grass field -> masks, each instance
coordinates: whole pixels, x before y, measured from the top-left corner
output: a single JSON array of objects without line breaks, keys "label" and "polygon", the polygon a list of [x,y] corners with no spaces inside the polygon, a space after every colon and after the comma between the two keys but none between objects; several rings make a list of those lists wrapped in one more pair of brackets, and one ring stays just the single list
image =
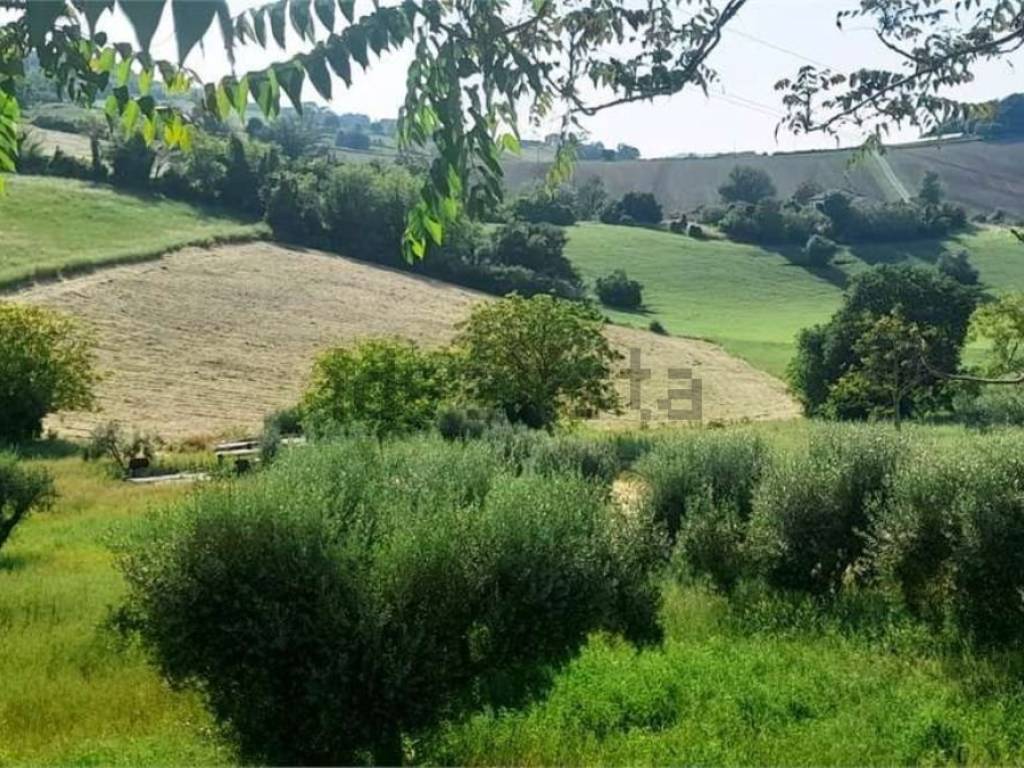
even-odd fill
[{"label": "grass field", "polygon": [[38,513],[22,525],[0,555],[0,742],[0,764],[216,764],[228,759],[224,748],[213,736],[207,717],[196,697],[171,692],[138,649],[127,647],[105,624],[123,589],[108,544],[120,529],[154,508],[183,496],[182,487],[139,487],[113,481],[104,468],[73,457],[36,460],[55,472],[60,498],[52,510]]},{"label": "grass field", "polygon": [[108,187],[61,179],[22,176],[9,178],[7,194],[0,198],[0,217],[3,245],[0,255],[0,287],[103,264],[143,260],[182,246],[258,237],[266,231],[264,225],[248,223],[161,198],[120,193]]},{"label": "grass field", "polygon": [[[552,688],[524,709],[481,713],[411,740],[407,757],[416,763],[487,765],[747,764],[752,765],[1016,764],[1024,760],[1024,695],[1018,655],[984,656],[932,635],[880,602],[850,600],[831,610],[753,592],[729,602],[692,583],[666,579],[662,617],[665,643],[639,651],[611,637],[594,636],[579,657],[555,675]],[[0,764],[123,765],[226,765],[235,759],[195,697],[170,690],[140,652],[108,629],[109,615],[123,589],[108,545],[137,520],[189,492],[179,487],[134,487],[113,480],[101,467],[58,452],[59,445],[35,450],[50,457],[31,459],[55,472],[61,496],[54,508],[28,519],[0,555]],[[793,449],[806,440],[807,424],[766,424],[758,428],[775,445]],[[912,427],[911,434],[947,445],[962,433],[960,429]]]},{"label": "grass field", "polygon": [[644,328],[657,318],[671,334],[708,338],[760,368],[780,377],[793,353],[795,336],[801,329],[826,320],[839,305],[844,287],[852,276],[874,264],[885,262],[934,263],[943,250],[967,249],[984,282],[996,292],[1024,289],[1024,249],[1007,230],[984,228],[946,242],[924,241],[901,245],[868,246],[842,250],[830,269],[813,271],[801,266],[799,248],[769,249],[719,240],[698,240],[661,231],[586,223],[570,228],[567,254],[588,281],[620,268],[644,285],[645,311],[639,312],[606,311],[615,322]]}]

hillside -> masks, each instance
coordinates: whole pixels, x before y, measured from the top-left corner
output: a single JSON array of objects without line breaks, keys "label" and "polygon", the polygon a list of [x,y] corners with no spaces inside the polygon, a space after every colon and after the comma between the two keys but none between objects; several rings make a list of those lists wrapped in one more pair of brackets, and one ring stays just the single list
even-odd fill
[{"label": "hillside", "polygon": [[126,194],[108,187],[64,179],[13,175],[8,181],[8,194],[0,198],[0,225],[3,231],[4,247],[0,257],[0,287],[97,265],[150,258],[170,249],[187,245],[256,237],[267,231],[264,226],[201,210],[186,204],[151,196]]},{"label": "hillside", "polygon": [[[328,346],[368,336],[400,335],[429,345],[447,341],[472,304],[486,297],[441,283],[318,252],[261,243],[181,250],[156,262],[115,267],[65,281],[41,285],[16,294],[15,299],[49,305],[77,315],[98,330],[100,366],[109,373],[98,390],[102,413],[62,415],[48,424],[65,434],[81,434],[98,421],[113,419],[175,438],[256,427],[268,411],[295,403],[317,352]],[[665,421],[654,401],[665,396],[668,368],[692,368],[702,380],[704,420],[794,418],[799,410],[780,383],[709,343],[661,336],[610,326],[608,336],[622,352],[638,347],[653,377],[644,385],[643,404],[654,411],[653,422]],[[602,418],[601,424],[639,424],[636,412]]]},{"label": "hillside", "polygon": [[[575,175],[579,183],[593,176],[601,178],[612,198],[632,190],[654,192],[668,213],[689,210],[718,201],[717,191],[734,165],[743,164],[761,168],[772,176],[782,197],[790,196],[801,182],[812,179],[824,187],[848,189],[877,200],[894,200],[899,196],[879,162],[887,162],[905,188],[916,191],[926,171],[935,171],[941,176],[949,198],[973,211],[989,213],[999,208],[1016,217],[1024,217],[1024,140],[1000,141],[954,140],[890,147],[882,159],[869,157],[851,165],[855,152],[844,150],[764,155],[750,153],[702,158],[677,158],[612,162],[580,162]],[[506,164],[507,181],[513,190],[542,180],[547,170],[547,163],[530,162],[525,161]]]},{"label": "hillside", "polygon": [[803,328],[826,320],[837,307],[850,277],[878,262],[933,264],[944,250],[968,249],[984,283],[997,292],[1024,289],[1024,249],[1007,230],[984,227],[945,242],[932,241],[866,246],[843,250],[828,270],[812,271],[798,264],[798,249],[767,249],[720,240],[701,241],[660,231],[586,223],[570,228],[567,254],[588,281],[620,268],[644,285],[645,311],[636,313],[605,310],[616,323],[645,327],[653,320],[659,320],[671,334],[708,338],[761,369],[781,377],[794,351],[796,334]]}]

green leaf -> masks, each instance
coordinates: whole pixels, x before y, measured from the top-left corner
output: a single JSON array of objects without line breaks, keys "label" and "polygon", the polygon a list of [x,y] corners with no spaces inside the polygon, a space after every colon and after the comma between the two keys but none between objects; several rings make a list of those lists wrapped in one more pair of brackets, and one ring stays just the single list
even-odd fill
[{"label": "green leaf", "polygon": [[293,29],[299,34],[300,38],[311,40],[315,39],[310,8],[310,0],[290,0],[289,13]]},{"label": "green leaf", "polygon": [[139,94],[146,95],[150,94],[154,75],[153,68],[144,68],[140,73],[138,79]]},{"label": "green leaf", "polygon": [[92,70],[98,73],[109,72],[113,69],[116,60],[115,51],[111,48],[105,48],[91,63]]},{"label": "green leaf", "polygon": [[281,0],[269,8],[269,15],[272,35],[278,46],[283,49],[286,44],[286,10],[287,0]]},{"label": "green leaf", "polygon": [[369,64],[367,48],[366,30],[360,25],[355,25],[345,30],[344,37],[352,58],[356,60],[365,71]]},{"label": "green leaf", "polygon": [[148,53],[152,40],[162,16],[166,0],[118,0],[119,6],[128,19],[136,35],[141,49]]},{"label": "green leaf", "polygon": [[302,61],[308,76],[315,89],[324,100],[329,102],[332,97],[332,80],[327,67],[324,50],[320,49],[315,51]]},{"label": "green leaf", "polygon": [[49,32],[53,30],[56,20],[60,17],[66,8],[66,4],[61,0],[32,0],[26,4],[25,16],[29,34],[29,41],[32,46],[41,46]]},{"label": "green leaf", "polygon": [[179,62],[183,63],[193,48],[206,35],[219,12],[226,9],[226,0],[171,0],[174,23],[174,31],[179,53]]},{"label": "green leaf", "polygon": [[248,99],[249,92],[248,87],[248,76],[243,76],[242,81],[236,81],[232,78],[227,78],[223,81],[223,85],[233,108],[240,120],[244,121]]},{"label": "green leaf", "polygon": [[521,152],[521,144],[517,137],[512,133],[506,133],[501,136],[501,146],[506,150],[518,156]]},{"label": "green leaf", "polygon": [[305,72],[298,62],[293,61],[274,66],[272,70],[280,87],[288,96],[296,110],[301,113],[302,109],[302,86],[305,79]]},{"label": "green leaf", "polygon": [[140,115],[140,110],[138,104],[134,101],[128,101],[123,110],[121,117],[122,126],[125,134],[130,134],[134,131],[136,123]]},{"label": "green leaf", "polygon": [[269,118],[276,116],[279,111],[279,87],[272,71],[257,72],[248,74],[250,93],[263,115]]},{"label": "green leaf", "polygon": [[335,9],[335,0],[314,0],[314,6],[317,16],[325,28],[329,31],[333,31],[336,16]]},{"label": "green leaf", "polygon": [[114,0],[74,0],[74,5],[82,12],[86,19],[91,36],[95,31],[96,24],[102,14],[114,8]]},{"label": "green leaf", "polygon": [[118,86],[127,84],[131,74],[131,67],[132,61],[129,57],[121,61],[118,65],[117,68],[115,81]]},{"label": "green leaf", "polygon": [[267,44],[267,36],[265,10],[261,8],[253,12],[252,18],[254,31],[257,41],[261,47],[266,48]]},{"label": "green leaf", "polygon": [[328,40],[325,46],[325,50],[328,61],[335,74],[350,87],[352,81],[350,60],[348,48],[343,38],[336,35],[331,35]]},{"label": "green leaf", "polygon": [[355,0],[338,0],[338,4],[346,20],[351,24],[354,20],[354,12]]},{"label": "green leaf", "polygon": [[436,245],[442,245],[444,229],[442,223],[430,214],[425,213],[422,218],[424,228]]}]

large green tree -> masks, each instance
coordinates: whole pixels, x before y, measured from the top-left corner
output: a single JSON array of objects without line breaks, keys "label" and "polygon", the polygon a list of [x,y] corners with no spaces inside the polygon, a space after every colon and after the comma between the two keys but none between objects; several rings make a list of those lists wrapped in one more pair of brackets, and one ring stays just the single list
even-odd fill
[{"label": "large green tree", "polygon": [[[433,158],[416,207],[410,212],[404,245],[407,257],[421,257],[430,243],[441,243],[446,225],[464,211],[491,208],[501,197],[500,151],[518,148],[518,128],[523,121],[559,117],[562,141],[551,176],[563,179],[571,169],[581,118],[621,104],[674,94],[690,86],[705,89],[716,76],[711,64],[724,32],[744,7],[765,0],[647,0],[627,6],[614,0],[476,0],[407,0],[385,4],[374,1],[361,16],[354,0],[278,0],[232,15],[227,0],[0,0],[0,171],[13,169],[18,108],[13,95],[28,55],[36,52],[43,70],[71,98],[88,104],[107,89],[106,115],[148,139],[187,148],[192,138],[188,117],[154,98],[152,86],[159,79],[170,94],[202,85],[205,109],[224,117],[254,101],[267,116],[279,112],[282,92],[299,109],[305,82],[329,100],[339,79],[347,85],[377,57],[409,44],[416,52],[407,77],[407,96],[399,120],[399,140],[406,147],[434,146]],[[855,17],[874,26],[881,44],[900,55],[903,67],[894,71],[868,68],[845,74],[809,66],[778,84],[789,113],[784,125],[797,132],[835,131],[844,124],[871,121],[878,137],[891,124],[930,127],[972,110],[943,96],[943,87],[968,83],[978,62],[1006,55],[1024,42],[1024,2],[1017,0],[850,0],[853,7],[840,15],[840,23]],[[239,47],[258,46],[269,51],[265,68],[202,83],[186,65],[191,51],[204,39],[217,36],[232,63]],[[149,49],[166,9],[172,15],[178,60],[155,60]],[[119,7],[135,32],[136,44],[111,40],[97,27]],[[138,94],[128,90],[132,77],[137,79]]]}]

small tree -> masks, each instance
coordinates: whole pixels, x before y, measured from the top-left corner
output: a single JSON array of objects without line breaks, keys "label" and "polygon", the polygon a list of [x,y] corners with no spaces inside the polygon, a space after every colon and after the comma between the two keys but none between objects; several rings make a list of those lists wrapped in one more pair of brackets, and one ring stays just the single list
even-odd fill
[{"label": "small tree", "polygon": [[995,301],[983,305],[976,310],[972,316],[968,336],[969,340],[985,339],[990,342],[991,360],[987,367],[989,375],[998,376],[1020,372],[1024,355],[1024,292],[1009,293]]},{"label": "small tree", "polygon": [[600,177],[594,176],[587,179],[576,187],[576,214],[578,219],[585,220],[597,219],[607,203],[607,193]]},{"label": "small tree", "polygon": [[412,342],[394,339],[370,339],[350,348],[340,347],[325,351],[315,362],[311,383],[299,405],[306,424],[315,434],[327,435],[355,427],[363,428],[380,437],[423,429],[433,424],[438,408],[451,392],[452,377],[448,367],[450,360],[445,353],[420,351]]},{"label": "small tree", "polygon": [[0,443],[14,443],[37,437],[41,431],[43,418],[49,413],[67,409],[89,409],[94,403],[93,388],[98,379],[94,366],[93,338],[69,317],[45,308],[0,302]]},{"label": "small tree", "polygon": [[487,260],[497,264],[523,267],[540,274],[567,280],[575,284],[580,283],[580,278],[574,266],[564,254],[567,237],[562,229],[549,224],[529,224],[518,222],[500,227],[493,233],[490,249],[486,256]]},{"label": "small tree", "polygon": [[640,307],[643,303],[642,293],[643,289],[642,285],[637,281],[629,279],[624,270],[616,270],[606,276],[598,278],[595,282],[595,291],[603,304],[613,307],[632,310]]},{"label": "small tree", "polygon": [[592,416],[601,411],[618,408],[618,397],[610,380],[611,366],[622,357],[611,348],[602,331],[603,318],[595,308],[541,294],[528,299],[513,295],[503,300],[478,305],[460,329],[455,345],[463,354],[463,370],[466,386],[478,402],[504,411],[509,420],[547,429],[563,418]]},{"label": "small tree", "polygon": [[940,257],[937,263],[937,267],[943,274],[964,285],[973,286],[979,283],[979,271],[970,263],[968,251],[962,250],[953,255],[945,251]]},{"label": "small tree", "polygon": [[0,454],[0,550],[4,545],[17,525],[24,520],[31,511],[49,504],[55,495],[52,479],[44,470],[29,470],[19,465],[15,456],[8,454]]},{"label": "small tree", "polygon": [[736,165],[730,172],[727,182],[720,187],[718,191],[723,200],[727,202],[743,202],[755,204],[762,200],[776,196],[776,188],[771,178],[765,171],[749,166]]},{"label": "small tree", "polygon": [[105,458],[110,459],[121,476],[126,477],[132,473],[134,460],[144,460],[146,467],[156,456],[155,439],[138,431],[127,432],[118,421],[109,421],[98,425],[93,429],[84,454],[86,460],[90,461]]},{"label": "small tree", "polygon": [[816,182],[810,179],[806,179],[798,185],[791,198],[797,203],[801,205],[807,205],[815,198],[824,193],[824,188]]},{"label": "small tree", "polygon": [[900,430],[905,398],[918,386],[928,379],[928,372],[925,365],[930,340],[934,333],[904,319],[901,312],[897,309],[870,322],[855,343],[854,348],[860,359],[854,375],[862,375],[870,385],[885,393],[891,402],[893,419],[896,429]]},{"label": "small tree", "polygon": [[655,225],[662,221],[663,213],[661,206],[653,194],[638,192],[628,192],[620,200],[606,208],[601,215],[601,221],[605,223],[630,225],[634,224]]},{"label": "small tree", "polygon": [[925,174],[920,187],[918,198],[923,205],[939,206],[942,202],[944,197],[944,192],[939,175],[935,171],[930,171]]},{"label": "small tree", "polygon": [[815,234],[809,238],[804,248],[804,251],[810,266],[822,268],[829,265],[832,259],[838,250],[837,244],[833,241],[821,235]]}]

